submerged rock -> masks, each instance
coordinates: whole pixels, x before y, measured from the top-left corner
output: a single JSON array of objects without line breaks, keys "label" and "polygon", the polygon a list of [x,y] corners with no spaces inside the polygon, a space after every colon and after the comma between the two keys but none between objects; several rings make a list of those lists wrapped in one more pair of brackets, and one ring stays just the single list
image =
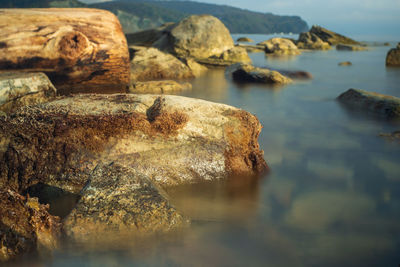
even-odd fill
[{"label": "submerged rock", "polygon": [[63,98],[37,106],[25,107],[9,116],[0,116],[0,187],[7,186],[21,192],[31,185],[40,182],[74,192],[79,192],[83,186],[90,178],[91,173],[95,166],[101,163],[117,162],[130,167],[150,177],[151,180],[161,185],[175,185],[205,180],[223,179],[229,175],[252,175],[264,171],[267,167],[257,141],[262,127],[256,117],[245,111],[230,106],[177,96],[137,95],[116,94],[118,95],[79,95]]},{"label": "submerged rock", "polygon": [[284,38],[273,38],[268,40],[257,44],[265,47],[265,51],[267,54],[286,55],[297,55],[301,54],[297,47],[291,40]]},{"label": "submerged rock", "polygon": [[337,46],[336,44],[336,49],[342,51],[366,51],[367,49],[367,48],[362,46],[356,45],[350,45],[342,44],[338,44]]},{"label": "submerged rock", "polygon": [[360,45],[360,43],[350,38],[324,28],[319,26],[313,25],[309,32],[319,37],[322,41],[327,42],[331,45],[343,44],[356,45]]},{"label": "submerged rock", "polygon": [[139,82],[133,83],[129,90],[130,93],[146,93],[161,94],[165,94],[182,91],[189,90],[193,87],[190,83],[179,83],[175,81],[171,80],[164,80],[162,81],[155,81]]},{"label": "submerged rock", "polygon": [[346,61],[338,63],[339,66],[352,66],[352,62],[348,61]]},{"label": "submerged rock", "polygon": [[16,258],[24,253],[32,252],[41,254],[44,256],[59,247],[59,239],[61,231],[60,218],[52,216],[48,213],[48,206],[43,205],[38,202],[37,198],[27,198],[11,190],[7,190],[3,186],[0,190],[0,262],[11,260]]},{"label": "submerged rock", "polygon": [[400,98],[372,92],[370,92],[358,89],[349,89],[349,90],[341,94],[338,98],[339,101],[349,107],[363,110],[371,112],[378,114],[387,118],[400,118]]},{"label": "submerged rock", "polygon": [[387,52],[386,62],[386,66],[400,66],[400,43],[399,43],[396,48],[389,50],[388,54]]},{"label": "submerged rock", "polygon": [[274,71],[267,69],[255,67],[249,64],[238,63],[231,66],[227,71],[231,73],[234,81],[239,82],[262,83],[266,84],[279,85],[287,84],[292,82],[291,78],[286,77],[277,71]]},{"label": "submerged rock", "polygon": [[9,73],[0,73],[0,111],[8,113],[22,106],[31,105],[39,103],[47,102],[55,98],[56,94],[56,89],[44,73],[34,73],[13,72]]},{"label": "submerged rock", "polygon": [[255,41],[250,38],[246,37],[241,37],[237,39],[237,42],[253,42]]},{"label": "submerged rock", "polygon": [[122,236],[126,234],[141,234],[151,232],[167,231],[181,227],[189,223],[189,221],[177,212],[169,203],[159,190],[148,177],[128,167],[111,163],[113,164],[97,166],[91,175],[90,179],[84,188],[81,193],[82,196],[74,209],[64,221],[64,230],[68,237],[80,242],[91,241],[105,241],[112,236]]},{"label": "submerged rock", "polygon": [[135,82],[140,81],[147,81],[165,79],[184,79],[193,78],[194,75],[190,68],[175,57],[173,55],[164,53],[155,48],[151,48],[135,46],[131,46],[130,49],[130,53],[132,58],[131,63],[131,81]]},{"label": "submerged rock", "polygon": [[324,41],[315,34],[310,32],[304,32],[299,35],[299,39],[297,40],[296,44],[299,49],[303,49],[322,50],[327,50],[331,49],[331,47],[329,43]]}]

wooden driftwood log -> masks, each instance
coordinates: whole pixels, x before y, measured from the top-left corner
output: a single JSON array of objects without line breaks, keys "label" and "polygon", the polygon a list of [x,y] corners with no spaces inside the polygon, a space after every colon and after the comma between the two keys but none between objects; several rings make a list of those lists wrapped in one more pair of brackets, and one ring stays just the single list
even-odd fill
[{"label": "wooden driftwood log", "polygon": [[81,92],[126,92],[129,82],[129,54],[126,39],[123,33],[122,28],[118,20],[112,13],[102,10],[81,8],[77,9],[51,8],[47,9],[0,9],[0,70],[37,71],[45,72],[61,94]]}]

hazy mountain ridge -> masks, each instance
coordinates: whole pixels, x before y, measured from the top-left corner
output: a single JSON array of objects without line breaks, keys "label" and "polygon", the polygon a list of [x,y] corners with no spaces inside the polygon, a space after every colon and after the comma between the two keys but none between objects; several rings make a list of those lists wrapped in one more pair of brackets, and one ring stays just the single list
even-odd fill
[{"label": "hazy mountain ridge", "polygon": [[182,1],[175,0],[171,1],[139,0],[133,0],[113,1],[90,4],[85,4],[76,0],[0,0],[0,7],[5,8],[24,8],[35,7],[39,8],[48,7],[90,7],[108,10],[117,15],[126,33],[132,32],[155,27],[167,22],[176,22],[187,16],[194,14],[210,14],[219,18],[227,27],[231,33],[261,33],[265,34],[279,32],[287,32],[298,33],[309,30],[306,22],[297,16],[280,16],[269,13],[260,13],[224,5],[211,4],[189,1]]}]

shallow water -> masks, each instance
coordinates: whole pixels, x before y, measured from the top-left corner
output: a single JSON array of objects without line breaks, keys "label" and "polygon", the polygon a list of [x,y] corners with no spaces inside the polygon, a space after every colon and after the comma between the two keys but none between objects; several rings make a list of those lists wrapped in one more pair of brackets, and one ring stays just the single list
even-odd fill
[{"label": "shallow water", "polygon": [[[47,259],[44,264],[51,266],[276,266],[397,266],[400,262],[400,144],[389,142],[379,137],[379,133],[400,130],[400,122],[386,121],[369,114],[361,114],[347,110],[334,99],[349,88],[358,88],[400,97],[400,68],[385,68],[385,58],[389,47],[375,46],[364,52],[317,51],[305,52],[300,56],[285,58],[265,57],[263,52],[250,54],[255,65],[288,70],[302,70],[310,72],[314,78],[308,81],[299,81],[281,88],[271,88],[253,85],[240,87],[226,77],[223,70],[214,69],[206,76],[193,81],[193,90],[182,95],[224,103],[245,109],[257,116],[264,126],[259,141],[272,172],[260,179],[232,179],[220,182],[178,187],[168,191],[175,206],[193,219],[193,225],[184,231],[137,241],[125,240],[111,248],[88,250],[80,250],[73,246],[57,252],[53,259]],[[250,35],[256,41],[267,40],[270,36]],[[340,61],[351,61],[354,65],[347,67],[337,66]]]}]

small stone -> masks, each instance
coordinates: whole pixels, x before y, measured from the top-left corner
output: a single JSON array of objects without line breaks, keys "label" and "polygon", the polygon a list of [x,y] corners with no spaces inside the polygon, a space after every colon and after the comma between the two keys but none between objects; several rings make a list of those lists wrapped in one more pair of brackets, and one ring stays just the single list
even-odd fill
[{"label": "small stone", "polygon": [[346,61],[338,63],[339,66],[352,66],[352,62],[348,61]]}]

